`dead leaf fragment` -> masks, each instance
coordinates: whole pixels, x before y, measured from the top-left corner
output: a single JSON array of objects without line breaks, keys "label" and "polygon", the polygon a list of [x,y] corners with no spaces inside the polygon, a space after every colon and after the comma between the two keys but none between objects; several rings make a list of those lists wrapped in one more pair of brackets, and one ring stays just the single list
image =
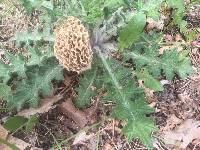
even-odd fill
[{"label": "dead leaf fragment", "polygon": [[114,150],[113,146],[110,146],[112,145],[108,142],[106,143],[105,144],[103,148],[103,150]]},{"label": "dead leaf fragment", "polygon": [[73,145],[79,144],[85,141],[86,141],[87,137],[86,133],[87,132],[83,131],[78,134],[77,135],[74,140],[73,143]]},{"label": "dead leaf fragment", "polygon": [[5,140],[8,135],[9,132],[1,125],[0,126],[0,138]]},{"label": "dead leaf fragment", "polygon": [[62,97],[61,95],[57,95],[57,96],[48,97],[42,100],[41,106],[37,108],[32,108],[26,109],[22,111],[17,114],[18,116],[22,116],[27,118],[31,118],[29,117],[36,114],[41,114],[47,112],[51,109],[53,104],[59,101]]},{"label": "dead leaf fragment", "polygon": [[28,143],[27,143],[20,139],[16,138],[12,136],[9,136],[7,140],[9,143],[13,144],[22,150],[27,149],[25,148],[32,146]]},{"label": "dead leaf fragment", "polygon": [[75,138],[73,144],[73,145],[80,144],[81,144],[85,142],[93,137],[94,137],[94,133],[92,133],[88,135],[87,135],[85,131],[81,131]]},{"label": "dead leaf fragment", "polygon": [[182,124],[176,128],[176,129],[172,131],[168,131],[164,132],[162,137],[163,137],[165,143],[169,145],[177,146],[177,142],[179,146],[179,148],[185,149],[190,142],[195,139],[199,139],[200,137],[200,121],[198,121],[191,119],[189,119],[185,121],[184,120],[183,124]]},{"label": "dead leaf fragment", "polygon": [[176,41],[178,42],[183,41],[183,39],[181,35],[180,34],[176,34],[175,38],[175,42]]},{"label": "dead leaf fragment", "polygon": [[173,130],[176,126],[182,122],[182,120],[178,118],[173,114],[171,115],[170,116],[167,120],[167,125],[166,123],[165,127],[161,128],[161,131],[169,131]]},{"label": "dead leaf fragment", "polygon": [[164,38],[167,42],[172,42],[173,40],[173,36],[169,34],[166,34]]},{"label": "dead leaf fragment", "polygon": [[70,97],[69,99],[68,99],[62,103],[61,103],[59,107],[60,107],[60,111],[68,117],[72,119],[73,121],[77,123],[77,125],[81,128],[85,127],[88,124],[92,124],[96,122],[97,120],[97,114],[96,112],[98,108],[99,101],[102,95],[102,93],[97,96],[96,95],[95,102],[94,101],[93,105],[86,109],[82,110],[77,109],[74,105]]},{"label": "dead leaf fragment", "polygon": [[151,18],[147,18],[147,22],[148,24],[146,28],[147,31],[152,31],[150,30],[155,29],[159,31],[163,29],[164,25],[164,20],[162,20],[156,21]]}]

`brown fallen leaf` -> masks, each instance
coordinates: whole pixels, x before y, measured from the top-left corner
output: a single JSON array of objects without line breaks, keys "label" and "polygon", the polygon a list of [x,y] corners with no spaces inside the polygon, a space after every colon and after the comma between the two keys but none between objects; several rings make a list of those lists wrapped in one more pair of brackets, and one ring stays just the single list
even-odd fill
[{"label": "brown fallen leaf", "polygon": [[169,115],[171,116],[167,119],[165,127],[162,127],[161,129],[162,133],[164,131],[170,131],[175,128],[178,124],[181,124],[182,120],[178,118],[173,114],[171,115]]},{"label": "brown fallen leaf", "polygon": [[156,102],[157,100],[156,96],[154,94],[155,91],[144,86],[144,84],[142,80],[137,81],[139,82],[139,87],[143,88],[144,90],[145,95],[149,104]]},{"label": "brown fallen leaf", "polygon": [[173,50],[174,49],[178,51],[176,52],[179,52],[183,51],[183,47],[174,45],[169,45],[165,46],[162,46],[159,50],[159,54],[161,55],[166,51]]},{"label": "brown fallen leaf", "polygon": [[87,124],[91,124],[96,122],[97,118],[96,110],[97,110],[100,98],[102,95],[103,94],[99,94],[96,98],[96,99],[93,105],[90,107],[84,110],[83,111],[76,108],[73,103],[71,99],[72,98],[69,98],[65,101],[59,105],[60,109],[60,111],[68,117],[72,119],[73,121],[77,123],[77,125],[81,128],[85,127]]},{"label": "brown fallen leaf", "polygon": [[114,150],[114,148],[115,147],[111,146],[112,145],[108,142],[107,141],[103,147],[103,150]]},{"label": "brown fallen leaf", "polygon": [[35,108],[31,108],[20,111],[20,112],[16,115],[21,116],[28,118],[33,115],[37,114],[41,114],[47,112],[51,109],[53,104],[59,101],[62,97],[62,95],[55,95],[57,96],[48,97],[42,100],[42,102],[40,106],[41,107]]},{"label": "brown fallen leaf", "polygon": [[178,42],[183,41],[183,39],[181,35],[180,34],[176,34],[175,38],[175,42],[176,41]]},{"label": "brown fallen leaf", "polygon": [[7,137],[9,132],[2,126],[0,124],[0,138],[5,140]]},{"label": "brown fallen leaf", "polygon": [[95,134],[93,133],[92,133],[88,135],[87,135],[85,131],[81,131],[75,138],[73,142],[73,145],[80,144],[81,144],[92,138],[94,138]]},{"label": "brown fallen leaf", "polygon": [[94,104],[90,107],[84,110],[84,111],[87,115],[88,122],[91,124],[95,123],[97,119],[97,113],[96,112],[98,108],[100,99],[103,93],[102,93],[98,95],[95,100]]},{"label": "brown fallen leaf", "polygon": [[148,24],[146,28],[147,32],[152,31],[150,30],[155,29],[159,31],[163,29],[164,25],[164,20],[162,20],[156,21],[151,18],[147,18],[147,22]]},{"label": "brown fallen leaf", "polygon": [[186,120],[179,126],[174,130],[173,131],[169,131],[163,132],[162,136],[165,143],[172,146],[176,146],[178,145],[181,150],[181,148],[185,149],[189,143],[193,141],[195,139],[199,139],[200,137],[200,121],[198,121],[191,119],[187,119],[189,120]]},{"label": "brown fallen leaf", "polygon": [[77,125],[81,128],[83,128],[88,122],[86,113],[82,111],[77,109],[74,105],[71,99],[70,98],[68,99],[59,105],[60,109],[60,111],[68,117],[70,118],[77,123]]},{"label": "brown fallen leaf", "polygon": [[166,34],[164,37],[164,39],[168,42],[172,42],[173,40],[173,36],[169,34]]}]

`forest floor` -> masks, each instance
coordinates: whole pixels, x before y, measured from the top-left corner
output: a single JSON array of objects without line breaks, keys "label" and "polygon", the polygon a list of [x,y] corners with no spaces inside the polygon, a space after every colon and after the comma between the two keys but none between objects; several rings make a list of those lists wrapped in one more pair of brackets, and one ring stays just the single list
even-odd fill
[{"label": "forest floor", "polygon": [[[69,103],[65,105],[71,108],[72,112],[76,112],[76,115],[67,116],[61,104],[65,99],[71,99],[72,102],[75,95],[74,87],[78,84],[78,75],[65,71],[65,80],[57,87],[57,90],[61,89],[61,91],[65,93],[65,97],[58,101],[57,102],[56,97],[50,97],[50,103],[44,103],[40,109],[43,109],[43,113],[39,116],[39,122],[32,132],[27,133],[22,130],[19,130],[11,135],[20,140],[22,147],[27,146],[27,149],[43,149],[45,150],[53,148],[58,149],[58,143],[67,148],[65,149],[78,150],[93,150],[97,149],[108,150],[144,150],[146,149],[138,139],[132,140],[134,141],[129,144],[121,132],[123,122],[115,120],[109,117],[108,117],[114,104],[110,103],[101,103],[101,95],[95,97],[92,106],[86,110],[77,111],[72,104]],[[161,150],[200,150],[200,100],[200,39],[197,38],[196,40],[190,43],[190,57],[193,65],[196,69],[197,73],[189,77],[185,80],[181,80],[177,77],[171,82],[164,80],[160,80],[164,85],[164,91],[153,93],[151,91],[147,91],[149,105],[155,108],[156,112],[151,115],[155,118],[158,129],[157,133],[153,135],[155,139],[154,144],[154,149]],[[185,18],[188,23],[188,28],[192,29],[196,28],[200,29],[200,5],[195,5],[192,10],[190,10]],[[184,42],[184,39],[174,28],[165,34],[166,40],[176,42]],[[83,112],[86,113],[91,124],[79,130],[79,125],[85,120],[81,120],[81,116]],[[16,112],[0,112],[0,125],[10,116],[16,114]],[[0,26],[0,39],[2,43],[4,29]],[[7,104],[3,101],[1,101],[1,107],[3,108]],[[19,20],[13,20],[8,23],[18,22],[19,24]],[[162,137],[171,140],[162,140]],[[4,8],[0,6],[0,12]],[[78,116],[78,121],[74,118]],[[14,34],[15,31],[9,31]],[[4,40],[4,44],[8,41]],[[12,51],[17,50],[11,48]]]}]

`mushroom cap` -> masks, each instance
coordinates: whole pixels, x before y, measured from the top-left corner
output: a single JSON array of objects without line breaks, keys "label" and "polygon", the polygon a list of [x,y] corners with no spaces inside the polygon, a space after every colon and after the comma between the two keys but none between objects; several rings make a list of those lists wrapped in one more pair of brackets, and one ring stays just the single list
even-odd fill
[{"label": "mushroom cap", "polygon": [[69,71],[73,71],[78,73],[82,72],[91,68],[92,56],[92,51],[90,43],[89,34],[87,30],[78,18],[71,16],[70,16],[60,24],[56,26],[54,31],[55,35],[54,52],[56,57],[59,61],[60,64]]}]

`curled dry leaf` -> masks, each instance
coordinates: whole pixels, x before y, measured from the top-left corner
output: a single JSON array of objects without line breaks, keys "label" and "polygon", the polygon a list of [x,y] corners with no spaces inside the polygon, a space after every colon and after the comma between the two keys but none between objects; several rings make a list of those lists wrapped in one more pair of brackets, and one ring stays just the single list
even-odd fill
[{"label": "curled dry leaf", "polygon": [[103,147],[104,150],[114,150],[113,146],[108,142],[107,141]]},{"label": "curled dry leaf", "polygon": [[147,22],[148,24],[146,28],[147,31],[152,31],[150,30],[155,29],[159,31],[163,29],[164,25],[164,20],[162,20],[156,21],[151,18],[147,18]]},{"label": "curled dry leaf", "polygon": [[66,116],[70,118],[77,123],[77,125],[81,128],[83,128],[88,122],[86,113],[82,111],[77,109],[74,105],[71,99],[68,99],[60,105],[60,109],[62,113],[66,115]]},{"label": "curled dry leaf", "polygon": [[174,130],[173,131],[169,131],[163,132],[163,134],[162,136],[165,143],[172,146],[172,147],[177,145],[178,142],[179,146],[179,149],[183,148],[184,150],[187,146],[187,145],[195,139],[200,139],[200,121],[198,121],[191,119],[187,119],[189,120],[186,120],[179,126]]},{"label": "curled dry leaf", "polygon": [[55,95],[57,96],[48,97],[42,100],[41,106],[37,108],[32,108],[26,109],[22,111],[21,111],[16,115],[21,116],[28,118],[33,115],[37,114],[41,114],[47,112],[51,109],[53,104],[59,101],[62,97],[62,95]]},{"label": "curled dry leaf", "polygon": [[73,103],[71,99],[70,98],[65,101],[62,103],[61,103],[60,107],[60,111],[68,117],[72,119],[73,121],[77,123],[77,125],[81,128],[85,127],[87,124],[91,124],[95,122],[96,122],[96,112],[98,105],[99,101],[99,97],[98,97],[93,106],[90,107],[82,111],[76,108]]},{"label": "curled dry leaf", "polygon": [[92,133],[88,135],[87,135],[85,131],[81,131],[75,138],[73,142],[73,145],[80,144],[87,141],[88,140],[95,136],[95,135],[96,134]]}]

